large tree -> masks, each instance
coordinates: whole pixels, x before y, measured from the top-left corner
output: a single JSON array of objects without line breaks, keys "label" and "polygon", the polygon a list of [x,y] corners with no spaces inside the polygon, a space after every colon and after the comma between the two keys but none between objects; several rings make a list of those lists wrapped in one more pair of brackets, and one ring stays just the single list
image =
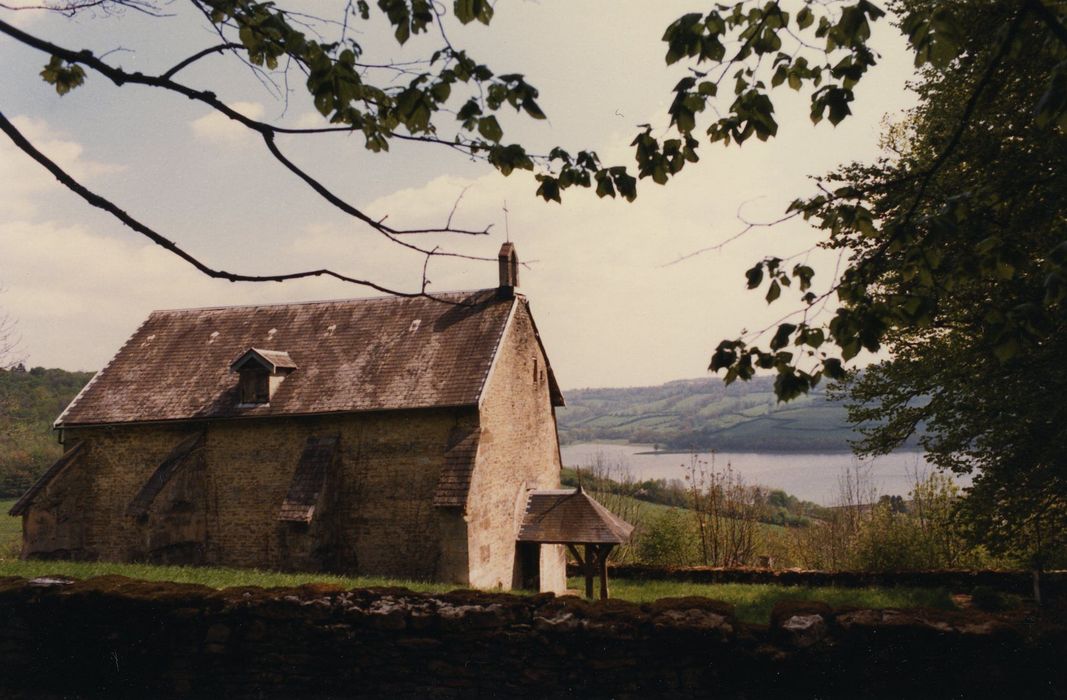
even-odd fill
[{"label": "large tree", "polygon": [[[816,270],[767,257],[746,272],[748,288],[763,289],[772,303],[795,281],[801,295],[801,312],[774,328],[767,348],[743,337],[722,341],[711,360],[711,370],[724,370],[727,381],[750,378],[758,367],[776,371],[778,397],[786,400],[806,391],[824,376],[845,380],[847,363],[863,350],[885,350],[891,358],[850,377],[851,418],[866,427],[856,451],[869,455],[889,452],[923,427],[922,445],[935,465],[976,476],[962,510],[977,538],[996,549],[1026,557],[1038,570],[1067,538],[1067,409],[1062,399],[1067,386],[1067,41],[1066,3],[1037,0],[928,2],[900,0],[889,8],[916,57],[919,106],[886,137],[896,155],[873,164],[848,166],[820,180],[815,195],[796,200],[786,214],[810,220],[826,234],[821,246],[841,252],[844,263],[821,296],[810,290]],[[671,160],[653,177],[664,179],[696,157],[695,129],[724,78],[733,79],[733,102],[706,127],[712,143],[772,138],[777,130],[770,96],[778,85],[811,90],[812,121],[846,119],[854,88],[877,58],[870,41],[870,23],[883,17],[881,9],[863,0],[833,8],[806,2],[793,14],[777,2],[721,8],[680,18],[667,30],[668,62],[687,58],[708,67],[679,83],[671,115],[687,158]],[[657,142],[648,135],[638,139],[639,152],[656,153]]]},{"label": "large tree", "polygon": [[[1067,256],[1067,134],[1040,119],[1039,90],[1063,63],[1063,45],[1047,36],[1042,22],[1019,20],[1017,31],[1025,51],[1004,51],[999,70],[989,71],[990,54],[999,48],[982,37],[982,29],[1015,21],[1010,5],[980,4],[958,17],[964,57],[939,70],[927,69],[916,86],[922,101],[900,135],[900,158],[873,167],[849,169],[839,175],[849,186],[868,192],[875,219],[900,220],[914,207],[916,246],[887,250],[871,296],[873,305],[915,304],[915,323],[891,325],[883,338],[893,357],[855,375],[849,389],[851,419],[867,427],[856,449],[867,454],[887,453],[923,425],[922,444],[932,462],[947,469],[976,475],[963,511],[978,538],[992,547],[1022,556],[1040,569],[1067,541],[1067,457],[1061,447],[1067,439],[1067,408],[1061,399],[1067,384],[1067,289],[1062,269]],[[917,204],[913,173],[927,171],[953,137],[957,146],[929,181],[928,198]],[[855,235],[832,237],[831,245],[857,250],[863,246]],[[957,135],[959,114],[969,108],[971,126]]]}]

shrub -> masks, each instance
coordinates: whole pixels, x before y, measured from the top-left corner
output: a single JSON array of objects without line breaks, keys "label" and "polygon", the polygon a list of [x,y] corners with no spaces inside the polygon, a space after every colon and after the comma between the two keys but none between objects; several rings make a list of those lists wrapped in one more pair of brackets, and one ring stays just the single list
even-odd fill
[{"label": "shrub", "polygon": [[665,566],[692,566],[698,559],[698,539],[693,531],[692,517],[684,511],[670,508],[649,519],[639,536],[636,545],[638,558],[642,563]]}]

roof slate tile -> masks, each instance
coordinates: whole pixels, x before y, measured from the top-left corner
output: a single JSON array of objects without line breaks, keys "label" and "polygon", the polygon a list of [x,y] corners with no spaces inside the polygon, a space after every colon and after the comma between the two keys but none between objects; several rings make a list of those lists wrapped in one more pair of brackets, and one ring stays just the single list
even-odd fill
[{"label": "roof slate tile", "polygon": [[[57,427],[98,424],[331,413],[476,405],[515,300],[502,298],[493,289],[437,295],[439,299],[390,297],[262,306],[155,311],[56,421]],[[267,405],[241,406],[238,401],[238,374],[230,370],[231,361],[249,348],[266,346],[287,353],[298,367],[280,383]]]}]

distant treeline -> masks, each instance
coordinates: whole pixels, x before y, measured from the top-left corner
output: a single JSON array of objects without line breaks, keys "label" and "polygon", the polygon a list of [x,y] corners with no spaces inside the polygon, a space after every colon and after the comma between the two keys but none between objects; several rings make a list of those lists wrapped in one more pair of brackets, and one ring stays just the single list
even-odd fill
[{"label": "distant treeline", "polygon": [[565,443],[617,440],[654,445],[661,449],[680,451],[701,450],[779,452],[793,451],[820,452],[849,451],[849,442],[858,436],[847,421],[845,406],[828,399],[822,384],[809,394],[788,403],[778,403],[773,393],[773,377],[757,377],[747,382],[738,381],[728,386],[719,378],[710,378],[677,381],[654,387],[573,390],[566,392],[567,406],[557,411],[561,441]]},{"label": "distant treeline", "polygon": [[9,370],[0,370],[0,498],[17,497],[61,455],[61,449],[51,429],[52,422],[93,375],[88,372],[75,372],[37,367],[27,370],[21,365]]},{"label": "distant treeline", "polygon": [[[691,486],[683,480],[652,479],[637,481],[620,472],[614,472],[609,476],[595,470],[582,470],[580,477],[583,488],[595,494],[612,494],[630,497],[645,502],[679,508],[693,508],[694,496]],[[832,509],[807,501],[803,501],[783,490],[754,487],[761,502],[757,521],[768,524],[789,527],[806,527],[816,520],[829,518],[832,514]],[[579,483],[579,473],[575,468],[564,467],[561,474],[561,483],[565,486],[576,487]]]}]

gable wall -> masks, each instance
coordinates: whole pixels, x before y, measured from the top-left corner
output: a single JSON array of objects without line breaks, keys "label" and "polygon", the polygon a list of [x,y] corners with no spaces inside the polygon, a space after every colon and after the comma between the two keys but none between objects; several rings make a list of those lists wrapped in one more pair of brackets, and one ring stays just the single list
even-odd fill
[{"label": "gable wall", "polygon": [[[485,388],[481,408],[481,434],[477,459],[468,500],[470,579],[474,586],[511,588],[515,583],[515,542],[524,513],[527,489],[559,487],[560,467],[558,440],[550,398],[546,361],[535,335],[529,312],[524,302],[519,300]],[[562,546],[549,545],[541,547],[541,590],[561,592],[565,589],[565,570]]]},{"label": "gable wall", "polygon": [[[56,481],[55,490],[72,478],[90,482],[66,490],[71,501],[84,505],[84,551],[79,557],[121,561],[160,559],[151,542],[168,541],[158,533],[158,523],[176,521],[165,513],[151,512],[147,524],[124,514],[127,506],[162,461],[182,438],[206,425],[207,433],[203,455],[204,473],[191,482],[176,475],[157,498],[152,508],[193,508],[195,516],[181,522],[203,523],[202,564],[280,568],[320,568],[360,574],[406,577],[434,577],[466,584],[466,526],[456,509],[434,509],[431,504],[449,435],[456,424],[473,425],[478,416],[473,409],[437,409],[433,410],[338,416],[215,422],[198,425],[67,429],[67,441],[85,437],[92,450]],[[340,469],[331,480],[332,502],[310,527],[276,520],[308,436],[340,435]],[[33,533],[27,531],[27,553],[47,557],[46,542],[34,542]]]}]

